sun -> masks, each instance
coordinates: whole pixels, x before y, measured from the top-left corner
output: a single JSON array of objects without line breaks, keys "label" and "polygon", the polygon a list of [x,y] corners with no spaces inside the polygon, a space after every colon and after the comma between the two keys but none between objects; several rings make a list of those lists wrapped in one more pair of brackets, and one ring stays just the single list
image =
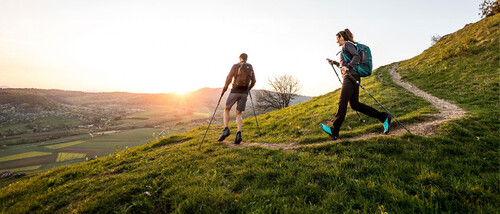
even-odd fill
[{"label": "sun", "polygon": [[184,96],[195,90],[192,85],[186,83],[182,78],[178,77],[175,79],[170,79],[167,85],[168,85],[170,90],[171,90],[171,93],[181,96]]},{"label": "sun", "polygon": [[174,91],[172,92],[175,94],[180,96],[184,96],[190,93],[191,92],[193,91],[190,89],[184,88],[186,89],[177,89]]}]

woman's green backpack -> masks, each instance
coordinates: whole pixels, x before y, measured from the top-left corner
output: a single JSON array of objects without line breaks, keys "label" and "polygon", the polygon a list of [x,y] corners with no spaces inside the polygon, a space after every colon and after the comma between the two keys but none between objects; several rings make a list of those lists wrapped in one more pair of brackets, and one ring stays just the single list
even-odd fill
[{"label": "woman's green backpack", "polygon": [[[363,44],[350,42],[356,47],[361,59],[360,58],[360,63],[356,66],[354,68],[355,72],[356,70],[360,76],[361,77],[365,77],[371,75],[372,71],[372,57],[371,52],[369,47]],[[346,54],[342,53],[343,59],[348,62],[352,61],[348,58]]]}]

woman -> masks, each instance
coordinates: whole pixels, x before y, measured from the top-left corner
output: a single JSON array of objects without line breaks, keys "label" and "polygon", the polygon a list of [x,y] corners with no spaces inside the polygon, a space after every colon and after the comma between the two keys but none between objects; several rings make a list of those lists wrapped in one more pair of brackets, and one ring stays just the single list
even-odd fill
[{"label": "woman", "polygon": [[359,102],[359,85],[355,82],[360,80],[360,76],[353,68],[360,63],[360,56],[354,43],[353,36],[349,29],[346,29],[336,34],[337,41],[338,45],[342,47],[341,56],[345,54],[350,61],[344,60],[342,56],[340,59],[340,63],[330,60],[328,61],[331,65],[336,64],[338,67],[340,64],[340,69],[343,75],[343,82],[340,94],[337,113],[333,122],[333,126],[329,127],[323,124],[320,124],[321,128],[334,140],[338,140],[340,128],[346,116],[347,104],[349,103],[352,109],[377,119],[384,124],[384,134],[389,133],[389,126],[391,119],[390,115],[384,112],[380,112],[371,107]]}]

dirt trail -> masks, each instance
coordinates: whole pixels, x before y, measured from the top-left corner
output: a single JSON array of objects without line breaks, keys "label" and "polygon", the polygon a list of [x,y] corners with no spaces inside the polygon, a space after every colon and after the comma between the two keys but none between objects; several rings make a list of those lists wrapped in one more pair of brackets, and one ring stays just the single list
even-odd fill
[{"label": "dirt trail", "polygon": [[[397,64],[388,69],[389,74],[391,74],[393,82],[401,86],[419,97],[423,98],[432,104],[435,108],[439,109],[439,113],[434,115],[431,120],[410,124],[404,124],[411,132],[412,134],[428,136],[434,134],[438,126],[447,121],[460,118],[466,115],[467,112],[454,103],[438,98],[408,83],[402,81],[400,75],[395,71],[399,64]],[[230,148],[238,148],[256,146],[272,149],[278,149],[291,150],[299,147],[310,146],[314,146],[326,144],[337,143],[344,141],[354,141],[379,136],[385,136],[380,133],[368,133],[360,136],[349,138],[342,138],[336,141],[329,141],[306,144],[299,144],[295,142],[275,144],[265,143],[257,143],[243,142],[238,145],[236,145],[230,141],[224,141]],[[398,124],[397,125],[393,119],[393,125],[389,134],[389,136],[395,136],[404,134],[407,131]]]}]

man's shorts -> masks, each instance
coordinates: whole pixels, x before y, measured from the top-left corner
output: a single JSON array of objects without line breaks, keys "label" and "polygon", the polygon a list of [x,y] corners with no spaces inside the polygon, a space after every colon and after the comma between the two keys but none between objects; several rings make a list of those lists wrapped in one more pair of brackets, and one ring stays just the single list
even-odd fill
[{"label": "man's shorts", "polygon": [[246,104],[248,95],[245,93],[230,93],[227,99],[226,103],[226,107],[230,109],[237,101],[237,105],[236,110],[241,111],[245,111]]}]

